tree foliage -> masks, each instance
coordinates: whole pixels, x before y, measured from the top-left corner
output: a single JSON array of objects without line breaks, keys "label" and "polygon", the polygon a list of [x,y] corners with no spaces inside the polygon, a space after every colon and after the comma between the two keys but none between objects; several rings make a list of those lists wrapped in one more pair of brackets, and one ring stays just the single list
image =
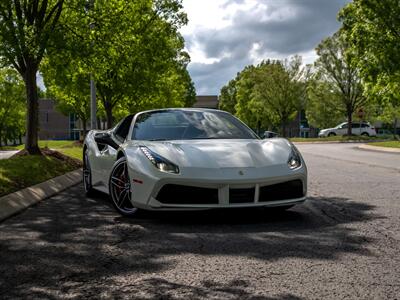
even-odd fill
[{"label": "tree foliage", "polygon": [[25,106],[26,100],[24,84],[20,76],[15,70],[9,68],[0,69],[0,146],[2,141],[7,142],[7,140],[13,140],[20,137],[24,133],[25,117]]},{"label": "tree foliage", "polygon": [[309,73],[307,67],[302,66],[301,58],[296,56],[289,60],[267,60],[262,62],[256,66],[251,66],[242,71],[239,79],[236,85],[236,91],[237,103],[235,107],[237,115],[252,126],[257,128],[264,127],[280,127],[282,136],[287,136],[287,125],[295,116],[297,112],[304,108],[306,96],[306,86]]},{"label": "tree foliage", "polygon": [[365,94],[374,99],[377,104],[382,107],[381,111],[384,121],[391,117],[395,127],[400,115],[400,7],[398,0],[355,0],[344,7],[340,13],[340,19],[343,23],[341,34],[350,46],[350,51],[354,53],[353,63],[360,69],[360,73],[365,85]]},{"label": "tree foliage", "polygon": [[[177,30],[188,21],[182,10],[181,1],[173,0],[154,1],[148,0],[133,1],[123,0],[106,1],[96,0],[90,5],[85,7],[81,1],[76,1],[75,5],[68,4],[68,14],[64,14],[61,20],[64,48],[69,50],[68,55],[72,55],[70,62],[78,61],[84,69],[92,73],[96,81],[97,93],[100,103],[99,107],[103,109],[106,115],[108,127],[112,126],[114,119],[113,113],[120,109],[133,112],[149,107],[190,105],[195,99],[194,86],[186,69],[189,57],[183,50],[184,42]],[[67,60],[61,55],[55,53],[51,55],[56,64]]]},{"label": "tree foliage", "polygon": [[349,48],[348,44],[344,39],[340,37],[339,33],[335,33],[332,37],[327,38],[320,43],[316,49],[317,54],[319,56],[315,63],[315,66],[320,77],[330,83],[331,83],[335,93],[340,95],[341,104],[338,109],[346,114],[347,120],[349,124],[348,129],[348,135],[351,135],[351,130],[352,114],[358,109],[363,107],[366,103],[367,98],[363,96],[363,88],[359,74],[358,68],[352,64],[353,55],[347,51]]},{"label": "tree foliage", "polygon": [[36,73],[48,47],[49,41],[54,34],[57,25],[63,9],[64,0],[32,0],[28,1],[16,0],[2,0],[0,3],[0,58],[4,65],[14,67],[20,74],[25,82],[27,101],[27,111],[28,115],[26,125],[26,143],[25,148],[29,153],[34,154],[40,153],[37,141],[38,137],[37,133],[38,129],[38,95],[36,81]]},{"label": "tree foliage", "polygon": [[344,114],[337,108],[341,106],[341,95],[337,91],[331,82],[321,80],[315,75],[314,78],[309,82],[307,90],[307,96],[306,116],[309,124],[317,128],[328,128],[333,127],[343,120]]},{"label": "tree foliage", "polygon": [[236,78],[229,81],[228,84],[222,87],[220,92],[219,99],[219,109],[227,111],[233,114],[237,113],[235,107],[237,103],[237,83],[239,79],[240,73],[238,73]]},{"label": "tree foliage", "polygon": [[46,96],[56,100],[57,109],[66,115],[73,113],[80,119],[83,127],[83,134],[86,135],[87,129],[86,124],[90,117],[90,75],[88,71],[80,61],[72,60],[71,56],[69,60],[61,60],[55,55],[49,55],[45,60],[41,68],[46,88]]}]

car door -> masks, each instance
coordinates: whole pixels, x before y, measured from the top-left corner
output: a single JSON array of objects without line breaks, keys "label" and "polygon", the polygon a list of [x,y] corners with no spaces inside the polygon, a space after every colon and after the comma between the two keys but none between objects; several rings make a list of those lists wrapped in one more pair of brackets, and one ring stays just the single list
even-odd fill
[{"label": "car door", "polygon": [[360,123],[353,123],[351,124],[352,128],[352,135],[359,135],[361,134],[360,127]]},{"label": "car door", "polygon": [[[120,123],[112,132],[112,137],[118,146],[124,143],[132,123],[133,115],[130,115],[123,119]],[[116,149],[108,145],[105,150],[103,154],[104,166],[104,176],[107,180],[106,184],[108,187],[108,180],[112,169],[114,164],[117,159],[118,148]]]},{"label": "car door", "polygon": [[348,124],[346,123],[344,123],[340,125],[336,132],[337,135],[343,135],[347,134],[347,132]]},{"label": "car door", "polygon": [[[109,176],[111,172],[113,166],[116,160],[119,146],[125,141],[130,126],[132,121],[132,116],[128,116],[121,121],[116,127],[106,133],[109,133],[115,145],[103,144],[98,145],[99,152],[97,154],[94,159],[94,167],[97,171],[99,180],[98,179],[98,184],[102,185],[108,188],[108,184]],[[102,134],[101,132],[97,134]]]}]

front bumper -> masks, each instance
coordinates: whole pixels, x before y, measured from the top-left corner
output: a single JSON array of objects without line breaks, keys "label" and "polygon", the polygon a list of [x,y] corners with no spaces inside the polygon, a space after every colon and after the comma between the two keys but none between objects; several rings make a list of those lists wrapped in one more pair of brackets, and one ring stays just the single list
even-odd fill
[{"label": "front bumper", "polygon": [[[132,201],[134,206],[139,208],[151,210],[189,210],[219,208],[244,207],[272,206],[281,206],[292,205],[304,202],[306,199],[307,187],[307,172],[304,165],[299,170],[284,174],[279,174],[280,172],[272,172],[272,176],[256,176],[241,178],[227,177],[227,179],[221,178],[213,178],[209,176],[186,178],[178,176],[166,176],[162,178],[151,177],[147,176],[142,182],[133,184],[132,193]],[[143,178],[143,174],[132,174],[134,176]]]},{"label": "front bumper", "polygon": [[327,137],[329,132],[319,132],[318,135],[318,137]]}]

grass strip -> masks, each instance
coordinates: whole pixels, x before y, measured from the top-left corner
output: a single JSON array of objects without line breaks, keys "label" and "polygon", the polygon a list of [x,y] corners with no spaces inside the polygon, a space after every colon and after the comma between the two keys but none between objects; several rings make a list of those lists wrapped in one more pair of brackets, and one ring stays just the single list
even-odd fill
[{"label": "grass strip", "polygon": [[29,155],[15,156],[9,159],[0,160],[0,196],[2,196],[42,182],[74,170],[80,167],[80,162],[70,158],[66,158],[58,154],[56,155]]},{"label": "grass strip", "polygon": [[378,142],[368,143],[368,145],[375,146],[383,147],[396,148],[400,148],[400,141],[386,141],[384,142]]}]

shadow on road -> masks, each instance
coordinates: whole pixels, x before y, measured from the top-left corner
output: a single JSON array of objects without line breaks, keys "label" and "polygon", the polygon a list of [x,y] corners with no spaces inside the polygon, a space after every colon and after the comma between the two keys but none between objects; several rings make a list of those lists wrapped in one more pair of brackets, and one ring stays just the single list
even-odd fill
[{"label": "shadow on road", "polygon": [[[116,214],[104,194],[98,194],[92,199],[84,198],[82,188],[77,186],[42,203],[22,214],[0,224],[0,298],[54,298],[67,297],[74,298],[102,296],[116,298],[122,297],[144,299],[154,298],[171,299],[223,298],[240,299],[275,299],[252,294],[249,281],[243,280],[229,284],[210,281],[202,281],[192,285],[186,285],[155,277],[152,273],[167,272],[177,267],[186,254],[197,257],[227,256],[228,261],[232,257],[245,257],[267,263],[287,258],[303,258],[311,260],[334,260],[347,253],[354,253],[358,255],[373,255],[365,247],[370,241],[347,224],[365,222],[381,217],[374,213],[373,206],[340,198],[311,198],[303,205],[281,212],[265,209],[242,209],[189,212],[152,212],[140,211],[134,218],[125,218]],[[289,294],[283,294],[279,299],[301,299]]]}]

